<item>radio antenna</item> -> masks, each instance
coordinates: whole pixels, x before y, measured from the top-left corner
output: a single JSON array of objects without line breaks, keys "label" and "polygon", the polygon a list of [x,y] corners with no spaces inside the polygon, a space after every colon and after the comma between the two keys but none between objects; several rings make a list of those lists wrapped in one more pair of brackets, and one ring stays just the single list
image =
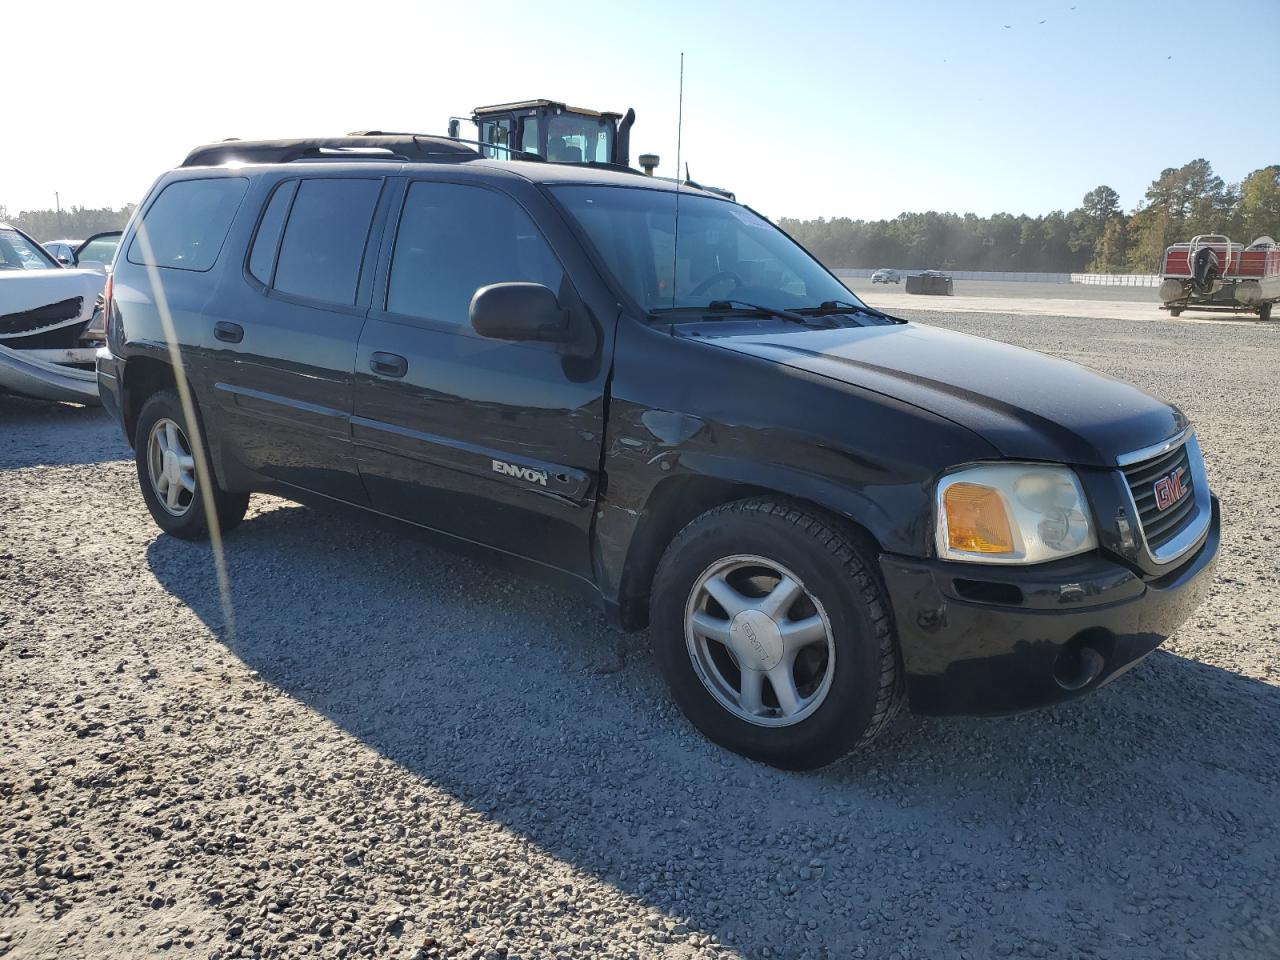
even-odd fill
[{"label": "radio antenna", "polygon": [[683,73],[684,55],[681,51],[680,58],[677,141],[676,182],[675,210],[674,217],[672,292],[672,309],[676,307],[676,291],[678,275],[678,248],[680,180],[682,140],[683,82]]}]

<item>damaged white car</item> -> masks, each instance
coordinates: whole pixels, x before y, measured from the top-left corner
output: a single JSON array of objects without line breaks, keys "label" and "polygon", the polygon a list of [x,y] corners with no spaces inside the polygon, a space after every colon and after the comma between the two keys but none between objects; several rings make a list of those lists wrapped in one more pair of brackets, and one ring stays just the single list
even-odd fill
[{"label": "damaged white car", "polygon": [[101,302],[107,267],[101,262],[81,260],[76,268],[63,267],[39,244],[13,226],[0,221],[0,390],[42,399],[93,404],[99,403],[94,367],[95,353],[106,341]]}]

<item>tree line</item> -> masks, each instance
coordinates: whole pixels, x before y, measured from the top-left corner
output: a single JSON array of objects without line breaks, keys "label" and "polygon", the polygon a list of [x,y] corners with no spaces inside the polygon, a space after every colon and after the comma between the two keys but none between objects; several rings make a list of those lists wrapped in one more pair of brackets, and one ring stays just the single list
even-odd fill
[{"label": "tree line", "polygon": [[891,220],[866,221],[844,218],[805,220],[783,218],[778,224],[830,267],[892,267],[1011,272],[1159,273],[1164,248],[1198,234],[1224,233],[1245,244],[1264,234],[1280,239],[1280,164],[1257,169],[1238,184],[1226,184],[1205,159],[1196,159],[1178,168],[1167,168],[1152,182],[1139,206],[1127,214],[1121,209],[1118,193],[1104,184],[1086,193],[1079,208],[1034,216],[999,213],[989,217],[941,212],[903,213]]},{"label": "tree line", "polygon": [[[891,220],[866,221],[841,218],[808,220],[782,219],[779,224],[828,266],[876,268],[883,266],[960,270],[1038,272],[1159,273],[1164,248],[1202,233],[1224,233],[1245,244],[1264,234],[1280,238],[1280,164],[1259,168],[1236,184],[1226,184],[1205,159],[1196,159],[1178,168],[1167,168],[1152,182],[1139,206],[1127,214],[1121,209],[1118,193],[1105,184],[1087,192],[1078,208],[1034,216],[1000,213],[987,217],[935,212],[903,213]],[[130,203],[121,209],[73,207],[66,210],[33,210],[11,215],[0,205],[0,220],[12,223],[37,240],[82,239],[96,232],[123,228],[136,206]]]},{"label": "tree line", "polygon": [[6,222],[18,228],[39,242],[64,239],[83,240],[96,233],[123,229],[136,206],[132,202],[119,209],[105,208],[90,208],[75,206],[60,211],[53,209],[23,211],[13,216],[4,206],[0,204],[0,222]]}]

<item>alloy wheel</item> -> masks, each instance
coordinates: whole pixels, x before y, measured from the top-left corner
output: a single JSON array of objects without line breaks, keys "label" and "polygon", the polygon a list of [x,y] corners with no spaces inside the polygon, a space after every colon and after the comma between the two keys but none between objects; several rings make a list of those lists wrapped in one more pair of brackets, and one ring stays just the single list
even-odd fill
[{"label": "alloy wheel", "polygon": [[830,691],[835,665],[835,647],[830,621],[822,605],[795,574],[777,561],[754,555],[737,555],[720,559],[708,567],[695,582],[686,605],[685,632],[689,656],[704,686],[723,707],[740,719],[759,726],[782,727],[797,724],[817,710]]},{"label": "alloy wheel", "polygon": [[147,461],[149,478],[157,500],[167,512],[174,516],[183,516],[189,511],[195,499],[196,473],[190,442],[179,424],[169,418],[159,418],[152,427],[148,437],[147,450]]}]

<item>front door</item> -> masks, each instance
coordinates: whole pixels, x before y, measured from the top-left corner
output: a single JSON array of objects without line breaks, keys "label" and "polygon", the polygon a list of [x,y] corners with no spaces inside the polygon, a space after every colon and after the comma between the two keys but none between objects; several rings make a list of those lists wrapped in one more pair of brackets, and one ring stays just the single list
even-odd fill
[{"label": "front door", "polygon": [[307,177],[285,180],[274,187],[259,222],[246,267],[246,276],[253,291],[236,299],[237,313],[218,318],[213,332],[217,340],[210,384],[223,428],[217,429],[227,453],[258,473],[290,485],[356,503],[368,503],[350,445],[354,358],[372,284],[372,264],[377,248],[366,258],[383,178]]},{"label": "front door", "polygon": [[431,528],[583,576],[590,576],[589,538],[604,428],[605,348],[603,337],[595,358],[566,358],[552,344],[500,342],[478,336],[468,324],[469,303],[477,288],[501,281],[532,281],[549,286],[570,309],[585,310],[555,252],[526,210],[511,195],[474,183],[415,181],[407,184],[392,247],[379,270],[380,288],[360,340],[356,360],[353,438],[373,507]]}]

